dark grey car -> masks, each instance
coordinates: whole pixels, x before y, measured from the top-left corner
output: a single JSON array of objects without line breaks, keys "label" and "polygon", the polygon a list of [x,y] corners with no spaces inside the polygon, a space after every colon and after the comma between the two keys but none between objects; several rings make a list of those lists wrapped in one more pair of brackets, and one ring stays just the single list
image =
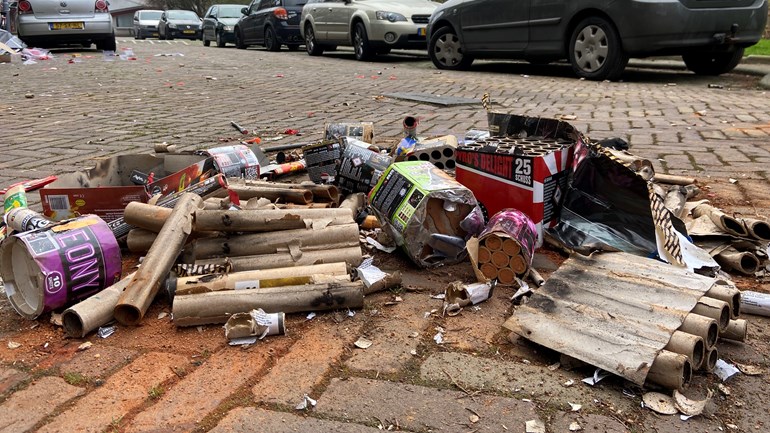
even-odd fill
[{"label": "dark grey car", "polygon": [[612,1],[586,0],[449,0],[433,12],[428,26],[429,54],[435,66],[441,69],[465,69],[477,58],[507,58],[524,59],[534,63],[545,63],[567,58],[578,76],[593,80],[616,79],[620,77],[630,57],[644,57],[662,55],[681,55],[687,67],[697,74],[717,75],[731,71],[740,62],[745,48],[759,42],[767,20],[768,0],[622,0]]},{"label": "dark grey car", "polygon": [[270,51],[279,51],[282,45],[286,45],[291,50],[296,50],[303,41],[299,28],[299,22],[303,7],[307,0],[253,0],[250,5],[242,10],[243,16],[238,22],[235,29],[236,46],[243,49],[251,45],[263,45]]}]

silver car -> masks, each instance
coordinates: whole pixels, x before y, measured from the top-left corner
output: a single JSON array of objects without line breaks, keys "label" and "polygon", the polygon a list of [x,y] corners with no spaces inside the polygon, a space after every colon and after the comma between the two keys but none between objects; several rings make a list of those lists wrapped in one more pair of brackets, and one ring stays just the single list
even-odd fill
[{"label": "silver car", "polygon": [[28,46],[39,47],[48,47],[75,44],[80,44],[87,47],[95,43],[97,49],[115,51],[116,44],[112,21],[106,0],[19,0],[17,8],[16,26],[19,38],[23,40]]},{"label": "silver car", "polygon": [[135,39],[144,39],[147,37],[158,37],[158,23],[161,17],[163,11],[159,10],[139,10],[134,13],[133,20],[133,30]]},{"label": "silver car", "polygon": [[593,80],[616,79],[620,77],[630,57],[643,57],[661,55],[681,55],[688,69],[701,75],[717,75],[731,71],[742,59],[744,48],[757,43],[762,35],[768,15],[768,0],[621,0],[611,1],[589,0],[448,0],[432,14],[429,26],[429,54],[436,67],[443,69],[461,69],[469,67],[474,58],[511,58],[524,59],[534,63],[548,63],[555,60],[568,59],[576,75]]},{"label": "silver car", "polygon": [[354,46],[356,60],[367,60],[377,55],[389,53],[391,49],[425,49],[427,44],[426,33],[426,25],[431,14],[439,4],[426,0],[310,0],[303,8],[300,23],[300,30],[305,41],[307,53],[314,56],[322,54],[324,50],[333,50],[339,45]]}]

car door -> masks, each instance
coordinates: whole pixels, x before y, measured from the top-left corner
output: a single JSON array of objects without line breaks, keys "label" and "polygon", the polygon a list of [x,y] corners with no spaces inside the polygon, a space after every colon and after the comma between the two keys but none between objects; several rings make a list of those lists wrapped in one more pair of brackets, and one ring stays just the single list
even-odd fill
[{"label": "car door", "polygon": [[242,17],[239,22],[242,35],[243,35],[243,39],[246,44],[252,44],[256,43],[257,33],[255,24],[256,16],[255,16],[261,0],[253,0],[248,7],[248,14]]},{"label": "car door", "polygon": [[202,23],[202,31],[203,33],[209,41],[215,40],[216,20],[216,16],[218,12],[217,6],[211,6],[204,16],[204,19]]},{"label": "car door", "polygon": [[469,51],[488,52],[523,51],[527,46],[529,35],[529,28],[530,0],[483,0],[467,3],[461,14],[460,21],[466,47]]},{"label": "car door", "polygon": [[305,6],[308,10],[307,15],[311,15],[313,24],[315,37],[317,41],[323,41],[327,40],[329,27],[330,13],[333,9],[331,6],[332,0],[323,0],[306,4]]},{"label": "car door", "polygon": [[345,43],[350,40],[350,23],[352,15],[356,9],[355,3],[351,1],[339,0],[325,1],[322,6],[326,6],[328,14],[327,23],[327,31],[326,40],[337,43]]},{"label": "car door", "polygon": [[581,7],[581,2],[569,2],[550,0],[531,0],[530,14],[529,39],[527,51],[544,52],[555,52],[559,53],[563,51],[564,43],[563,39],[570,17],[574,14],[575,10]]},{"label": "car door", "polygon": [[273,7],[280,4],[280,0],[261,0],[254,16],[255,30],[256,28],[255,40],[257,44],[264,44],[264,31],[268,15]]}]

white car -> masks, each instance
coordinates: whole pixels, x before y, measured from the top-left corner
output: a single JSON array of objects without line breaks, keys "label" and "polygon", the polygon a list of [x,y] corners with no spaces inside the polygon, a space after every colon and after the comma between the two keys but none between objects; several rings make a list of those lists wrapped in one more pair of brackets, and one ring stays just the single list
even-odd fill
[{"label": "white car", "polygon": [[354,46],[356,60],[367,60],[377,55],[389,53],[391,49],[414,49],[425,50],[427,46],[426,27],[431,14],[439,4],[428,0],[310,0],[303,8],[300,25],[300,30],[305,41],[307,53],[313,56],[321,55],[325,50],[335,50],[337,45]]},{"label": "white car", "polygon": [[18,36],[30,47],[47,47],[74,44],[80,44],[87,47],[95,43],[97,49],[115,51],[116,44],[111,15],[106,0],[19,0],[17,7],[17,27]]}]

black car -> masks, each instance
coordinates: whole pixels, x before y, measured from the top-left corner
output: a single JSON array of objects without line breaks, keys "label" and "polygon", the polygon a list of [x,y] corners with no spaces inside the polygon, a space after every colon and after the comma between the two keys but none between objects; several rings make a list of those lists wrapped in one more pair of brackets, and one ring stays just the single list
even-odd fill
[{"label": "black car", "polygon": [[159,39],[165,39],[170,40],[177,38],[200,39],[201,33],[201,20],[195,12],[187,10],[167,10],[162,13],[158,26]]},{"label": "black car", "polygon": [[282,45],[286,45],[291,50],[296,50],[303,42],[299,27],[301,13],[306,0],[253,0],[249,6],[242,9],[243,16],[235,26],[235,43],[238,48],[244,49],[251,45],[262,45],[271,51],[279,51]]},{"label": "black car", "polygon": [[210,46],[211,41],[215,41],[218,47],[223,47],[228,43],[234,43],[234,26],[242,15],[241,11],[243,4],[215,4],[210,7],[204,16],[202,24],[202,40],[204,46]]}]

